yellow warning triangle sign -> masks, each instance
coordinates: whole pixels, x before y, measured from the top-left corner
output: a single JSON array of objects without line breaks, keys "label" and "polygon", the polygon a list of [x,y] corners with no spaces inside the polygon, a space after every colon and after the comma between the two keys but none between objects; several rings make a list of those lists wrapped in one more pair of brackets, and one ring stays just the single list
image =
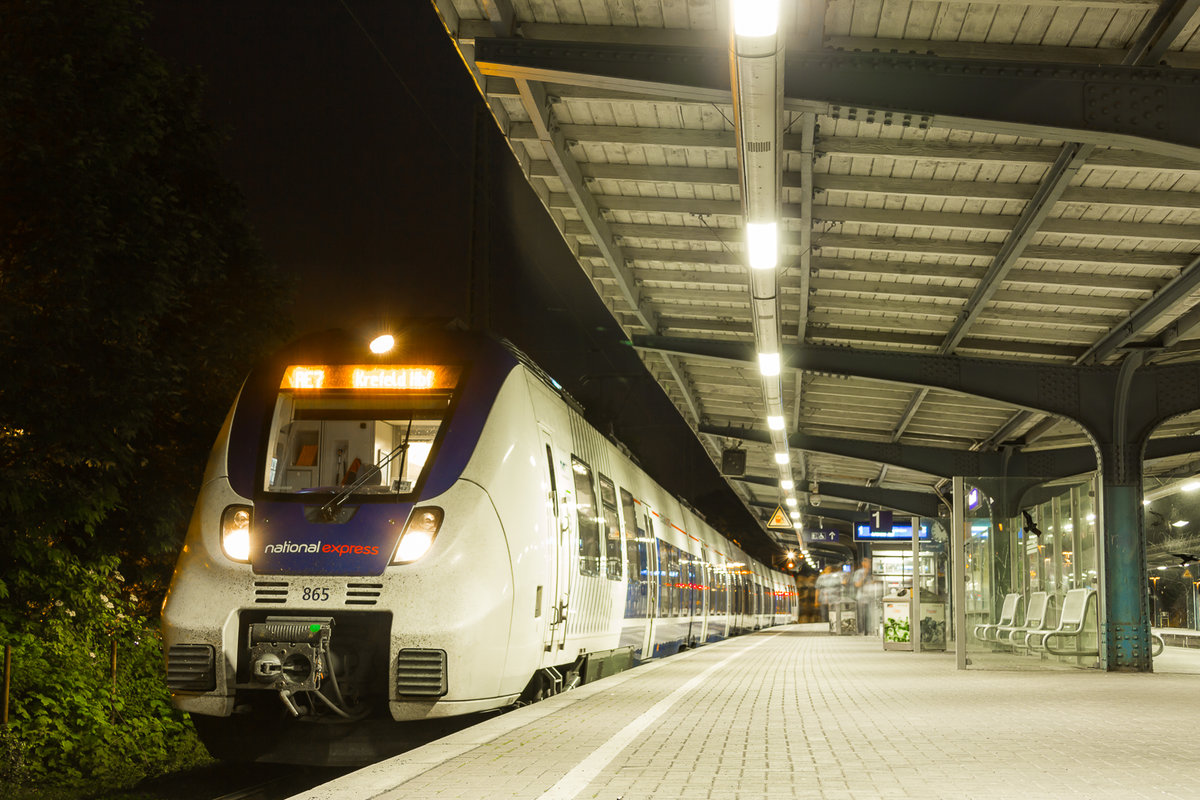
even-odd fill
[{"label": "yellow warning triangle sign", "polygon": [[792,529],[793,525],[781,506],[777,506],[774,513],[767,524],[769,528],[775,528]]}]

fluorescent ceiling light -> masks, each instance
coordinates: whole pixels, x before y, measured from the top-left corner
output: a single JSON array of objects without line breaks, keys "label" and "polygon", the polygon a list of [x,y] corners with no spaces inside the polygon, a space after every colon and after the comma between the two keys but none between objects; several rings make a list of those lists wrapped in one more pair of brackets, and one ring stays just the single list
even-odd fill
[{"label": "fluorescent ceiling light", "polygon": [[790,479],[784,479],[780,481],[780,488],[784,490],[792,490],[794,487],[794,481]]},{"label": "fluorescent ceiling light", "polygon": [[1195,491],[1200,488],[1200,481],[1191,481],[1181,485],[1180,489],[1185,492],[1190,492]]},{"label": "fluorescent ceiling light", "polygon": [[795,497],[787,497],[785,502],[789,506],[795,506],[799,503]]},{"label": "fluorescent ceiling light", "polygon": [[775,457],[776,463],[781,465],[790,463],[790,453],[786,452],[776,452]]},{"label": "fluorescent ceiling light", "polygon": [[784,426],[784,417],[777,415],[772,416],[768,416],[767,419],[768,428],[771,430],[783,430]]},{"label": "fluorescent ceiling light", "polygon": [[774,35],[778,29],[780,13],[780,5],[779,0],[734,0],[733,5],[733,12],[734,28],[736,35],[746,37],[760,37]]},{"label": "fluorescent ceiling light", "polygon": [[793,511],[789,513],[792,520],[799,520],[801,515],[799,511]]},{"label": "fluorescent ceiling light", "polygon": [[749,265],[753,269],[774,269],[778,262],[778,245],[777,222],[767,223],[746,223],[747,248]]},{"label": "fluorescent ceiling light", "polygon": [[758,358],[760,373],[766,377],[776,376],[780,373],[781,369],[779,353],[765,353],[759,352]]}]

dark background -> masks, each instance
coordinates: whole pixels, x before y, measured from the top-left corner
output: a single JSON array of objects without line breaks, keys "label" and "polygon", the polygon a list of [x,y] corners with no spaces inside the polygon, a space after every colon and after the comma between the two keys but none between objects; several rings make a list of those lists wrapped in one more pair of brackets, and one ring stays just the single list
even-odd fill
[{"label": "dark background", "polygon": [[243,188],[252,222],[270,259],[300,280],[293,314],[296,334],[333,327],[376,327],[406,316],[456,317],[489,327],[525,350],[584,404],[596,426],[621,438],[662,485],[693,503],[715,525],[762,559],[778,551],[719,474],[687,425],[642,364],[594,290],[521,172],[432,5],[422,0],[240,0],[156,0],[149,42],[177,68],[199,70],[207,79],[206,107],[211,121],[229,137],[220,159],[227,175]]}]

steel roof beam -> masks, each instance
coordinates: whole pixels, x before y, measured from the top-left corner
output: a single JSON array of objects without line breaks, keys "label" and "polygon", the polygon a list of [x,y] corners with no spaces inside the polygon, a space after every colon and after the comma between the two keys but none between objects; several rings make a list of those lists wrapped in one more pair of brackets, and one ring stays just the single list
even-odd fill
[{"label": "steel roof beam", "polygon": [[[786,96],[815,113],[905,126],[953,128],[1141,149],[1184,160],[1200,160],[1200,72],[1165,68],[1094,65],[1067,65],[899,54],[798,51],[785,64]],[[582,85],[622,91],[643,91],[718,103],[730,101],[728,52],[713,48],[673,47],[488,39],[476,40],[475,62],[483,74]]]},{"label": "steel roof beam", "polygon": [[[873,194],[1029,201],[1037,189],[1038,183],[999,183],[988,181],[939,180],[847,175],[815,174],[811,180],[815,190]],[[659,183],[696,184],[727,186],[737,186],[736,169],[590,163],[579,166],[587,179]],[[1103,188],[1076,186],[1065,189],[1059,202],[1122,206],[1200,209],[1200,195],[1194,192],[1165,190]],[[557,173],[548,161],[536,160],[529,165],[532,177],[556,177]],[[805,186],[799,170],[783,172],[784,189],[797,189]]]},{"label": "steel roof beam", "polygon": [[[917,211],[894,209],[822,205],[813,205],[810,195],[799,204],[783,204],[781,219],[799,223],[801,261],[808,250],[804,232],[811,229],[813,223],[842,222],[923,227],[958,230],[1011,231],[1021,223],[1021,216],[1014,214],[988,214]],[[1062,218],[1044,219],[1039,232],[1176,241],[1200,241],[1200,225],[1154,222],[1148,223]],[[737,200],[655,197],[595,193],[594,197],[599,207],[604,211],[692,214],[703,208],[705,214],[734,218],[741,216],[741,204]],[[550,192],[545,201],[551,208],[574,208],[573,200],[567,193]]]},{"label": "steel roof beam", "polygon": [[610,273],[617,284],[625,303],[637,318],[639,325],[649,330],[656,330],[652,313],[643,308],[637,286],[631,276],[622,250],[591,193],[587,189],[575,158],[569,152],[565,139],[551,118],[550,101],[542,86],[526,81],[519,81],[523,105],[537,132],[537,138],[556,171],[580,216],[584,229],[601,252]]},{"label": "steel roof beam", "polygon": [[[814,249],[831,248],[853,249],[898,254],[919,254],[930,253],[992,259],[1000,251],[1000,243],[966,241],[944,238],[925,239],[909,237],[831,233],[820,233],[813,236],[812,245]],[[1033,245],[1026,248],[1023,257],[1030,260],[1064,262],[1080,262],[1109,265],[1148,266],[1180,269],[1191,263],[1192,255],[1188,253]],[[738,232],[732,228],[718,228],[688,225],[661,225],[612,222],[605,227],[613,234],[628,239],[656,239],[662,241],[699,242],[730,246],[730,240]],[[782,232],[781,237],[782,254],[799,254],[801,240],[797,232]],[[564,227],[568,234],[591,237],[592,233],[587,223],[567,221]],[[732,242],[740,248],[740,243]]]},{"label": "steel roof beam", "polygon": [[[833,136],[820,138],[814,155],[818,159],[831,155],[862,156],[906,160],[935,160],[953,162],[998,162],[1018,164],[1051,164],[1060,152],[1060,148],[1041,145],[1002,144],[948,141],[907,140],[895,138],[863,139]],[[732,149],[736,146],[732,131],[597,125],[562,124],[560,130],[566,138],[575,142]],[[1200,163],[1191,159],[1177,158],[1136,150],[1112,149],[1094,153],[1090,161],[1091,165],[1119,168],[1183,171],[1200,170]],[[537,140],[536,130],[530,123],[514,123],[508,127],[508,138],[519,141]],[[799,152],[802,147],[801,135],[785,134],[783,144],[786,151]]]},{"label": "steel roof beam", "polygon": [[[942,502],[937,494],[894,489],[887,489],[821,481],[819,485],[821,497],[860,502],[926,517],[935,517],[939,515]],[[754,476],[738,476],[732,480],[755,485],[769,486],[778,485],[776,480]]]},{"label": "steel roof beam", "polygon": [[1153,14],[1125,55],[1121,63],[1127,65],[1157,64],[1200,7],[1200,0],[1162,0]]},{"label": "steel roof beam", "polygon": [[[883,52],[911,52],[958,58],[982,58],[990,60],[1010,60],[1020,62],[1040,61],[1058,63],[1099,64],[1121,65],[1128,54],[1128,49],[1103,47],[1054,46],[1041,44],[1005,44],[970,41],[882,38],[855,36],[827,36],[824,43],[828,48],[838,50],[877,50]],[[1188,69],[1200,68],[1200,52],[1168,51],[1160,58],[1170,66]],[[1156,5],[1152,0],[1147,0],[1146,6]]]},{"label": "steel roof beam", "polygon": [[[976,451],[889,442],[880,442],[797,433],[788,436],[790,447],[808,452],[849,458],[906,469],[934,476],[999,477],[1055,479],[1086,473],[1096,469],[1095,449],[1090,446],[1084,446],[1043,451],[1006,453]],[[756,442],[764,441],[768,432],[762,429],[704,424],[699,430],[713,435]]]},{"label": "steel roof beam", "polygon": [[[1094,435],[1107,437],[1111,432],[1116,384],[1122,373],[1121,367],[1065,365],[953,356],[926,355],[893,351],[873,351],[807,344],[790,348],[783,356],[787,367],[837,375],[845,375],[919,387],[940,388],[1066,417],[1080,424]],[[1127,410],[1134,415],[1129,423],[1146,435],[1166,419],[1198,409],[1200,393],[1200,362],[1173,365],[1155,365],[1140,367],[1137,381],[1128,387]],[[706,341],[676,337],[634,336],[632,345],[645,349],[662,349],[733,362],[747,362],[752,355],[742,343]]]},{"label": "steel roof beam", "polygon": [[[1077,362],[1081,364],[1097,364],[1102,363],[1141,335],[1154,324],[1156,320],[1178,303],[1187,299],[1200,285],[1200,254],[1170,282],[1123,321],[1093,345]],[[1191,313],[1186,321],[1181,317],[1171,335],[1178,341],[1180,329],[1189,333],[1197,324],[1196,313]]]},{"label": "steel roof beam", "polygon": [[[524,81],[518,81],[523,104],[538,133],[538,138],[581,218],[594,244],[600,251],[613,281],[617,284],[622,300],[641,327],[654,331],[658,329],[654,312],[646,308],[621,247],[612,233],[593,197],[586,187],[577,163],[552,119],[549,99],[542,86]],[[684,368],[674,355],[663,352],[660,356],[678,389],[694,424],[703,419],[703,413],[686,377]],[[702,439],[713,458],[719,451],[718,443]]]},{"label": "steel roof beam", "polygon": [[[962,347],[967,350],[991,353],[1017,354],[1032,357],[1049,357],[1064,361],[1073,360],[1085,350],[1086,342],[1083,338],[1059,337],[1059,343],[1014,339],[1003,330],[988,328],[989,338],[980,337],[967,339]],[[894,330],[880,329],[867,330],[849,327],[823,327],[809,338],[872,344],[878,346],[891,345],[914,345],[934,350],[943,337],[937,333],[912,333],[911,326],[897,325]],[[732,309],[723,309],[724,319],[710,321],[702,318],[660,317],[660,330],[685,330],[706,333],[728,333],[742,339],[753,330],[745,314],[734,314]],[[781,327],[784,336],[793,336],[797,333],[794,325],[786,324]],[[677,313],[691,307],[666,308]]]}]

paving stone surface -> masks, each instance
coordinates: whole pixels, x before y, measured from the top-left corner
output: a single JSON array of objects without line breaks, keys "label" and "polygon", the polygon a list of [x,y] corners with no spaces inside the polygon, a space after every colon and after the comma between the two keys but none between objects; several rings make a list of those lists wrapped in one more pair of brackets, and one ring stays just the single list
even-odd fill
[{"label": "paving stone surface", "polygon": [[1199,794],[1189,769],[1200,763],[1200,737],[1193,729],[1200,678],[1193,674],[1119,674],[1085,670],[1030,671],[956,670],[952,654],[883,652],[878,637],[831,637],[787,625],[702,648],[641,667],[489,721],[304,793],[304,800],[340,798],[527,798],[531,800],[675,798],[1194,798]]}]

